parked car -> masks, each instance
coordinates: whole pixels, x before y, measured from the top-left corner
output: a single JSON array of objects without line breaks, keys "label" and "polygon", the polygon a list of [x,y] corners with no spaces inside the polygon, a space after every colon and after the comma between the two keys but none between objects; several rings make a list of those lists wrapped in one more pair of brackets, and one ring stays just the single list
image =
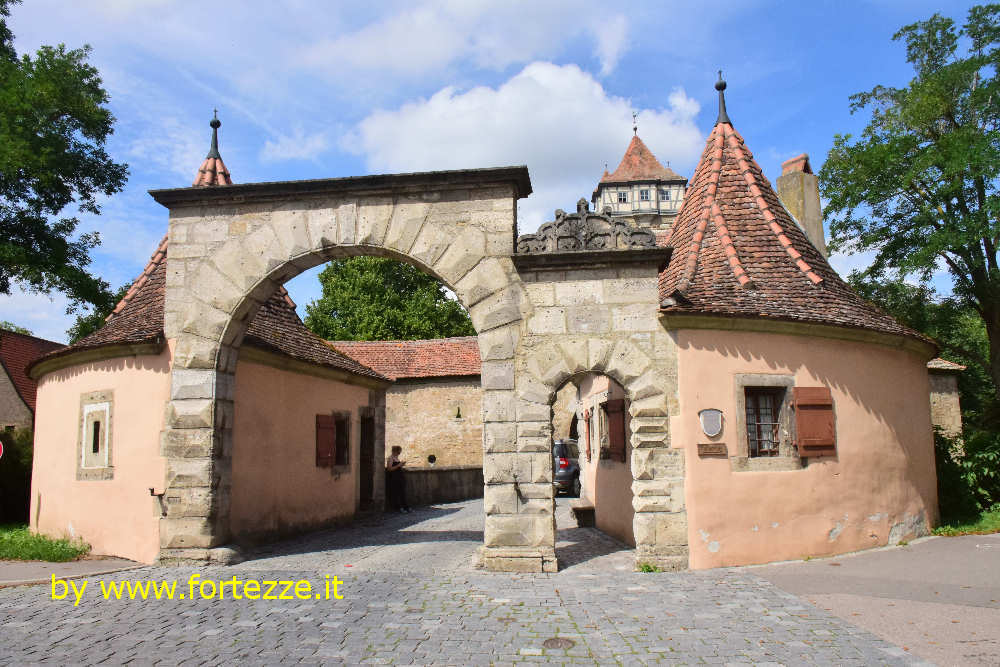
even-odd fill
[{"label": "parked car", "polygon": [[577,447],[577,441],[572,439],[555,440],[553,447],[553,483],[557,493],[561,491],[566,492],[578,498],[581,492],[580,469],[578,461],[579,457],[579,451]]}]

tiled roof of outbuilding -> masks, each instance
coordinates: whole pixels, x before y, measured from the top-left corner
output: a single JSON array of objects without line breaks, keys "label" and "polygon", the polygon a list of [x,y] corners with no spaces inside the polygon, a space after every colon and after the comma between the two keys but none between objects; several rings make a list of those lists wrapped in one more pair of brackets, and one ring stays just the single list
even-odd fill
[{"label": "tiled roof of outbuilding", "polygon": [[[154,343],[163,341],[164,292],[168,244],[165,236],[145,269],[112,313],[103,327],[74,344],[45,356],[54,357],[110,345]],[[269,350],[305,362],[333,368],[357,375],[384,380],[382,375],[337,351],[307,329],[296,314],[294,305],[282,287],[260,308],[248,327],[243,344]]]},{"label": "tiled roof of outbuilding", "polygon": [[959,364],[940,358],[933,358],[927,364],[928,370],[936,371],[951,372],[957,373],[966,370],[967,366]]},{"label": "tiled roof of outbuilding", "polygon": [[396,341],[329,341],[338,350],[392,379],[409,378],[470,376],[481,375],[481,363],[478,342],[476,336],[437,339]]},{"label": "tiled roof of outbuilding", "polygon": [[46,354],[65,347],[63,344],[16,332],[0,329],[0,363],[10,379],[18,394],[30,410],[34,413],[37,385],[36,381],[29,377],[26,371],[29,365],[36,359]]},{"label": "tiled roof of outbuilding", "polygon": [[684,178],[669,168],[662,165],[637,135],[634,135],[620,163],[614,172],[609,174],[606,171],[599,182],[604,183],[612,183],[651,180],[674,181],[683,181]]},{"label": "tiled roof of outbuilding", "polygon": [[684,313],[810,322],[902,335],[930,342],[926,337],[901,324],[858,296],[836,273],[791,218],[738,133],[723,113],[709,136],[703,154],[685,194],[684,201],[666,243],[673,248],[672,260],[660,276],[661,310],[666,313]]}]

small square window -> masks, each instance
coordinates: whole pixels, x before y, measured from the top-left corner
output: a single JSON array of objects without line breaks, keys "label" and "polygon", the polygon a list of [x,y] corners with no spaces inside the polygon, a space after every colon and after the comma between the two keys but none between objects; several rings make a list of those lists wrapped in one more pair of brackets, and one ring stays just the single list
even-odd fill
[{"label": "small square window", "polygon": [[666,189],[662,189],[661,191],[660,189],[660,201],[669,201],[671,200],[670,191]]},{"label": "small square window", "polygon": [[618,191],[617,196],[618,203],[628,203],[628,193],[624,191]]},{"label": "small square window", "polygon": [[649,190],[645,189],[641,190],[640,191],[640,201],[649,201],[650,199],[650,194]]}]

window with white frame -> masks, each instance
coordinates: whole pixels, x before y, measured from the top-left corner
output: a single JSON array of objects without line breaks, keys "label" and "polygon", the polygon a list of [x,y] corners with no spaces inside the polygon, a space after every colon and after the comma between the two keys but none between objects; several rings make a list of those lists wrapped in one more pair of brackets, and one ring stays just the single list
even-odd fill
[{"label": "window with white frame", "polygon": [[670,190],[668,189],[660,189],[660,201],[670,201],[671,197]]},{"label": "window with white frame", "polygon": [[625,191],[619,191],[617,194],[617,199],[618,203],[628,203],[628,193]]},{"label": "window with white frame", "polygon": [[640,201],[650,201],[650,191],[647,189],[644,189],[640,190]]},{"label": "window with white frame", "polygon": [[100,480],[112,478],[112,441],[113,391],[99,391],[81,395],[81,403],[79,423],[77,458],[77,480]]}]

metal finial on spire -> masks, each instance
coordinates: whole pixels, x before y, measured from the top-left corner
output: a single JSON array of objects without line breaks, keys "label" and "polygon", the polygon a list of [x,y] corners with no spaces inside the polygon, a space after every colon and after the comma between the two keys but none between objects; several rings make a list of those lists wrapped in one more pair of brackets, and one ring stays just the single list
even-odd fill
[{"label": "metal finial on spire", "polygon": [[732,124],[730,119],[727,114],[724,93],[727,86],[726,82],[722,79],[722,70],[718,70],[719,78],[715,85],[715,89],[719,92],[719,112],[716,124],[723,123]]},{"label": "metal finial on spire", "polygon": [[633,111],[632,113],[633,121],[633,129],[634,135],[637,135],[637,112]]},{"label": "metal finial on spire", "polygon": [[210,150],[205,159],[212,158],[221,159],[218,146],[218,129],[221,125],[221,121],[218,120],[217,115],[217,109],[213,109],[214,117],[210,122],[210,126],[213,132]]}]

